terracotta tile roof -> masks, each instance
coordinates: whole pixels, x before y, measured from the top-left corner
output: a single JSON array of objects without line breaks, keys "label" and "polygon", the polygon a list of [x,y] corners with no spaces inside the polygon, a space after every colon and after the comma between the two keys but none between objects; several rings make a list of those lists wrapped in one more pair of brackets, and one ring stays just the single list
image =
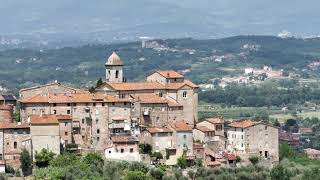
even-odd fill
[{"label": "terracotta tile roof", "polygon": [[183,121],[178,121],[180,122],[174,122],[169,124],[170,127],[177,131],[192,131],[192,129],[188,124]]},{"label": "terracotta tile roof", "polygon": [[306,148],[308,149],[304,149],[304,153],[308,155],[320,155],[320,150],[313,149],[311,148]]},{"label": "terracotta tile roof", "polygon": [[252,126],[255,125],[255,122],[248,120],[242,120],[240,121],[234,121],[228,125],[230,126],[228,127],[241,128],[247,128]]},{"label": "terracotta tile roof", "polygon": [[25,129],[30,127],[29,124],[25,123],[14,123],[0,122],[0,129]]},{"label": "terracotta tile roof", "polygon": [[20,89],[20,92],[24,91],[29,90],[40,88],[54,85],[57,85],[70,89],[77,91],[82,89],[79,89],[75,88],[65,85],[64,85],[59,82],[52,82],[54,83],[50,83],[42,85],[32,87]]},{"label": "terracotta tile roof", "polygon": [[173,70],[160,70],[155,72],[158,73],[166,78],[183,78],[184,76]]},{"label": "terracotta tile roof", "polygon": [[167,132],[171,132],[173,131],[166,127],[153,127],[151,128],[150,128],[145,129],[151,133],[158,133]]},{"label": "terracotta tile roof", "polygon": [[166,89],[167,88],[163,85],[157,82],[127,82],[123,83],[106,83],[109,85],[114,89],[120,91],[129,91],[146,90],[162,89]]},{"label": "terracotta tile roof", "polygon": [[236,160],[236,155],[231,153],[225,153],[224,155],[227,160]]},{"label": "terracotta tile roof", "polygon": [[174,100],[167,98],[169,108],[170,107],[182,107],[184,106],[180,104]]},{"label": "terracotta tile roof", "polygon": [[154,104],[166,104],[168,103],[167,99],[164,98],[152,93],[146,93],[142,94],[134,94],[130,96],[141,103]]},{"label": "terracotta tile roof", "polygon": [[136,137],[132,136],[128,136],[116,135],[117,136],[112,136],[111,139],[113,143],[132,143],[139,142],[139,141]]},{"label": "terracotta tile roof", "polygon": [[213,124],[220,124],[224,123],[224,119],[222,118],[208,118],[205,120]]},{"label": "terracotta tile roof", "polygon": [[158,82],[134,82],[116,83],[105,83],[110,86],[114,89],[118,91],[129,91],[148,90],[159,90],[165,89],[176,90],[181,88],[186,85],[191,87],[192,88],[198,88],[198,86],[190,81],[188,80],[184,80],[184,82],[170,83],[167,85],[163,85]]},{"label": "terracotta tile roof", "polygon": [[174,90],[179,89],[187,85],[188,86],[192,88],[198,88],[198,86],[189,80],[184,80],[184,82],[170,83],[166,85],[166,88],[169,89]]},{"label": "terracotta tile roof", "polygon": [[20,99],[20,102],[25,103],[78,103],[97,102],[129,102],[129,99],[122,99],[114,97],[109,95],[98,93],[92,94],[94,93],[76,93],[74,94],[67,95],[63,94],[50,94],[47,96],[38,95],[28,98],[26,98]]},{"label": "terracotta tile roof", "polygon": [[35,125],[36,124],[58,124],[59,122],[59,120],[70,120],[72,119],[70,115],[31,115],[30,118],[30,123]]},{"label": "terracotta tile roof", "polygon": [[203,132],[211,132],[215,130],[209,128],[205,126],[198,126],[195,128]]}]

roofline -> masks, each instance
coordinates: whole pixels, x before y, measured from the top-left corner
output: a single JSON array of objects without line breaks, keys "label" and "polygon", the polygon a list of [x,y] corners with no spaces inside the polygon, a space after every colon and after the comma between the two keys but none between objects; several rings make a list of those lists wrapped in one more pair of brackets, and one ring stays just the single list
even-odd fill
[{"label": "roofline", "polygon": [[[153,74],[156,73],[157,73],[166,78],[171,79],[171,77],[167,77],[165,76],[158,72],[161,71],[174,71],[182,76],[183,77],[172,77],[173,79],[176,78],[183,78],[185,77],[176,71],[171,69],[167,70],[156,70]],[[150,76],[150,75],[149,74],[149,76]],[[152,74],[151,74],[151,75],[152,75]]]},{"label": "roofline", "polygon": [[61,85],[62,86],[73,90],[77,90],[77,88],[74,88],[63,84],[59,82],[52,82],[54,83],[42,84],[44,85],[35,86],[27,88],[23,88],[19,90],[21,91],[18,92],[20,92],[33,89],[44,87],[57,84],[57,85]]}]

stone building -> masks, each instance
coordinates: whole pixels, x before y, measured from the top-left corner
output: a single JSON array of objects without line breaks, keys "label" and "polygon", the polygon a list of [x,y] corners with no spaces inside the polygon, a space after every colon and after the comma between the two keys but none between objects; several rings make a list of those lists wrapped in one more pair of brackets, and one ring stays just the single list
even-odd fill
[{"label": "stone building", "polygon": [[[166,98],[173,106],[169,108],[172,115],[173,116],[169,116],[174,119],[177,113],[183,117],[182,119],[180,117],[176,117],[177,121],[184,119],[188,124],[193,125],[198,121],[197,111],[198,103],[198,86],[190,81],[185,79],[182,75],[173,70],[161,71],[157,71],[146,78],[146,81],[140,82],[127,82],[123,81],[124,77],[123,68],[124,63],[116,53],[113,53],[108,59],[106,63],[106,82],[97,88],[97,91],[101,92],[121,98],[127,98],[132,95],[143,94],[154,94],[160,97]],[[178,112],[182,110],[182,114]],[[164,121],[161,118],[160,121]]]},{"label": "stone building", "polygon": [[240,121],[235,121],[229,124],[228,134],[228,150],[239,155],[244,159],[246,159],[251,156],[257,156],[263,159],[270,160],[273,162],[279,162],[279,156],[278,154],[279,150],[279,129],[269,124],[261,122],[255,122],[248,120],[244,120]]},{"label": "stone building", "polygon": [[129,136],[117,135],[118,136],[113,136],[111,139],[112,144],[106,147],[105,150],[105,155],[106,159],[115,160],[138,161],[141,161],[141,157],[140,157],[138,144],[139,142],[138,138],[137,138],[133,136]]},{"label": "stone building", "polygon": [[0,105],[0,122],[4,122],[11,123],[13,120],[13,116],[14,106],[12,105]]},{"label": "stone building", "polygon": [[31,145],[30,132],[30,128],[28,124],[16,123],[0,122],[0,161],[4,161],[6,163],[5,164],[18,168],[20,167],[20,155],[23,149],[27,149],[32,154]]},{"label": "stone building", "polygon": [[199,141],[206,144],[208,148],[209,148],[216,153],[223,152],[226,148],[226,142],[227,140],[225,136],[224,129],[224,119],[220,118],[208,118],[203,121],[196,124],[196,128],[193,129],[193,133],[194,139],[195,141]]},{"label": "stone building", "polygon": [[71,116],[74,123],[73,132],[74,143],[79,144],[85,149],[96,148],[102,151],[104,145],[109,139],[109,130],[108,128],[109,120],[122,118],[130,123],[130,101],[127,99],[121,99],[103,94],[93,94],[86,92],[88,93],[59,94],[37,95],[33,97],[20,99],[21,105],[21,118],[23,122],[28,122],[31,115],[67,115]]},{"label": "stone building", "polygon": [[147,129],[143,131],[141,135],[140,143],[146,143],[151,145],[154,152],[159,152],[164,156],[166,153],[166,149],[170,149],[174,148],[173,139],[173,131],[170,129],[166,127],[154,127],[152,128],[145,128]]},{"label": "stone building", "polygon": [[[139,137],[142,128],[157,127],[161,128],[165,126],[171,130],[173,137],[171,146],[182,151],[187,150],[191,153],[193,147],[192,128],[198,120],[197,112],[198,102],[198,86],[190,81],[185,79],[184,76],[173,70],[162,71],[157,71],[146,78],[146,81],[138,82],[126,82],[123,69],[124,63],[114,51],[105,64],[106,76],[106,82],[96,88],[96,93],[90,93],[84,90],[67,86],[57,82],[35,87],[20,89],[20,100],[21,107],[20,112],[22,122],[31,122],[31,128],[32,139],[35,140],[34,149],[39,149],[46,146],[58,152],[58,144],[65,144],[72,143],[79,144],[82,150],[107,151],[105,150],[116,144],[111,140],[119,136],[130,137]],[[72,119],[71,123],[67,122],[63,122],[61,126],[56,122],[52,123],[35,124],[31,121],[33,116],[43,117],[53,115],[68,115]],[[69,131],[67,132],[58,130],[64,124],[68,124]],[[52,144],[45,144],[52,137]],[[43,131],[47,128],[51,130],[47,132]],[[39,138],[44,135],[46,138]],[[180,124],[183,119],[184,123]]]},{"label": "stone building", "polygon": [[57,119],[53,116],[45,115],[42,116],[38,115],[34,115],[30,117],[30,121],[31,127],[30,127],[32,143],[33,155],[34,153],[39,152],[43,149],[47,149],[55,153],[56,154],[60,154],[60,147],[61,147],[59,123]]}]

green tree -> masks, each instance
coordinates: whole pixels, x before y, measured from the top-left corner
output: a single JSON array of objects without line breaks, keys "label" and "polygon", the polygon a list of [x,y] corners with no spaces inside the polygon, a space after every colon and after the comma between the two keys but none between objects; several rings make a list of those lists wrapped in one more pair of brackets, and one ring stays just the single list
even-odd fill
[{"label": "green tree", "polygon": [[249,161],[254,165],[258,164],[259,160],[259,158],[255,156],[251,156],[253,157],[249,157]]},{"label": "green tree", "polygon": [[241,157],[240,156],[236,156],[236,161],[237,163],[241,162]]},{"label": "green tree", "polygon": [[41,168],[46,167],[48,166],[51,160],[53,160],[53,159],[55,155],[55,153],[44,148],[39,152],[35,151],[35,162],[36,166]]},{"label": "green tree", "polygon": [[86,164],[91,165],[95,165],[97,166],[102,165],[104,164],[104,160],[100,154],[96,153],[89,153],[83,158],[83,162]]},{"label": "green tree", "polygon": [[26,176],[30,174],[32,169],[32,160],[29,152],[25,149],[23,149],[20,156],[20,160],[21,166],[20,166],[22,170],[24,176]]},{"label": "green tree", "polygon": [[270,175],[271,179],[276,180],[290,180],[291,176],[292,176],[289,170],[281,165],[276,165],[278,166],[273,167],[270,173]]},{"label": "green tree", "polygon": [[124,179],[127,180],[150,180],[151,178],[144,173],[140,171],[128,171]]},{"label": "green tree", "polygon": [[96,91],[95,87],[91,87],[87,90],[91,93],[94,93]]},{"label": "green tree", "polygon": [[181,157],[177,159],[177,165],[181,168],[183,169],[187,167],[187,161],[185,157],[181,156]]},{"label": "green tree", "polygon": [[280,161],[285,158],[289,158],[288,159],[292,158],[296,156],[296,154],[292,148],[287,144],[280,144],[279,151],[279,157]]},{"label": "green tree", "polygon": [[151,177],[152,177],[157,180],[161,180],[164,175],[164,171],[162,169],[158,168],[154,168],[150,169],[150,173],[149,171]]},{"label": "green tree", "polygon": [[144,143],[146,144],[139,144],[139,150],[141,154],[151,154],[152,152],[152,146],[150,144]]},{"label": "green tree", "polygon": [[100,78],[97,80],[96,87],[96,88],[102,85],[103,83],[102,78]]}]

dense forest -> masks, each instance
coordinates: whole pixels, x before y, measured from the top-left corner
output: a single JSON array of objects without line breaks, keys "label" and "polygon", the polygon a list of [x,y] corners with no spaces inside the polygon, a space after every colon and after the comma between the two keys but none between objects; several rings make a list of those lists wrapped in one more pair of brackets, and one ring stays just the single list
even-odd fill
[{"label": "dense forest", "polygon": [[[141,48],[141,42],[136,42],[116,44],[98,45],[89,45],[78,47],[68,47],[57,49],[45,50],[17,49],[0,51],[0,86],[6,87],[16,92],[19,88],[33,85],[46,83],[50,81],[57,80],[73,84],[77,86],[89,87],[96,80],[100,77],[104,77],[104,63],[112,51],[116,50],[125,63],[125,75],[128,80],[140,80],[153,71],[157,69],[174,69],[180,71],[187,70],[186,77],[197,83],[204,83],[213,78],[228,75],[232,75],[241,73],[240,67],[260,67],[264,65],[270,65],[276,68],[291,69],[300,69],[305,68],[310,62],[317,61],[320,54],[320,38],[308,39],[303,39],[289,38],[285,39],[269,36],[238,36],[229,38],[206,40],[184,39],[171,39],[159,41],[166,48],[162,50],[148,49]],[[223,56],[231,54],[232,58],[221,62],[215,62],[212,58],[216,56]],[[234,71],[227,71],[222,68],[231,67],[237,69]],[[246,44],[257,48],[252,49],[244,48]]]}]

